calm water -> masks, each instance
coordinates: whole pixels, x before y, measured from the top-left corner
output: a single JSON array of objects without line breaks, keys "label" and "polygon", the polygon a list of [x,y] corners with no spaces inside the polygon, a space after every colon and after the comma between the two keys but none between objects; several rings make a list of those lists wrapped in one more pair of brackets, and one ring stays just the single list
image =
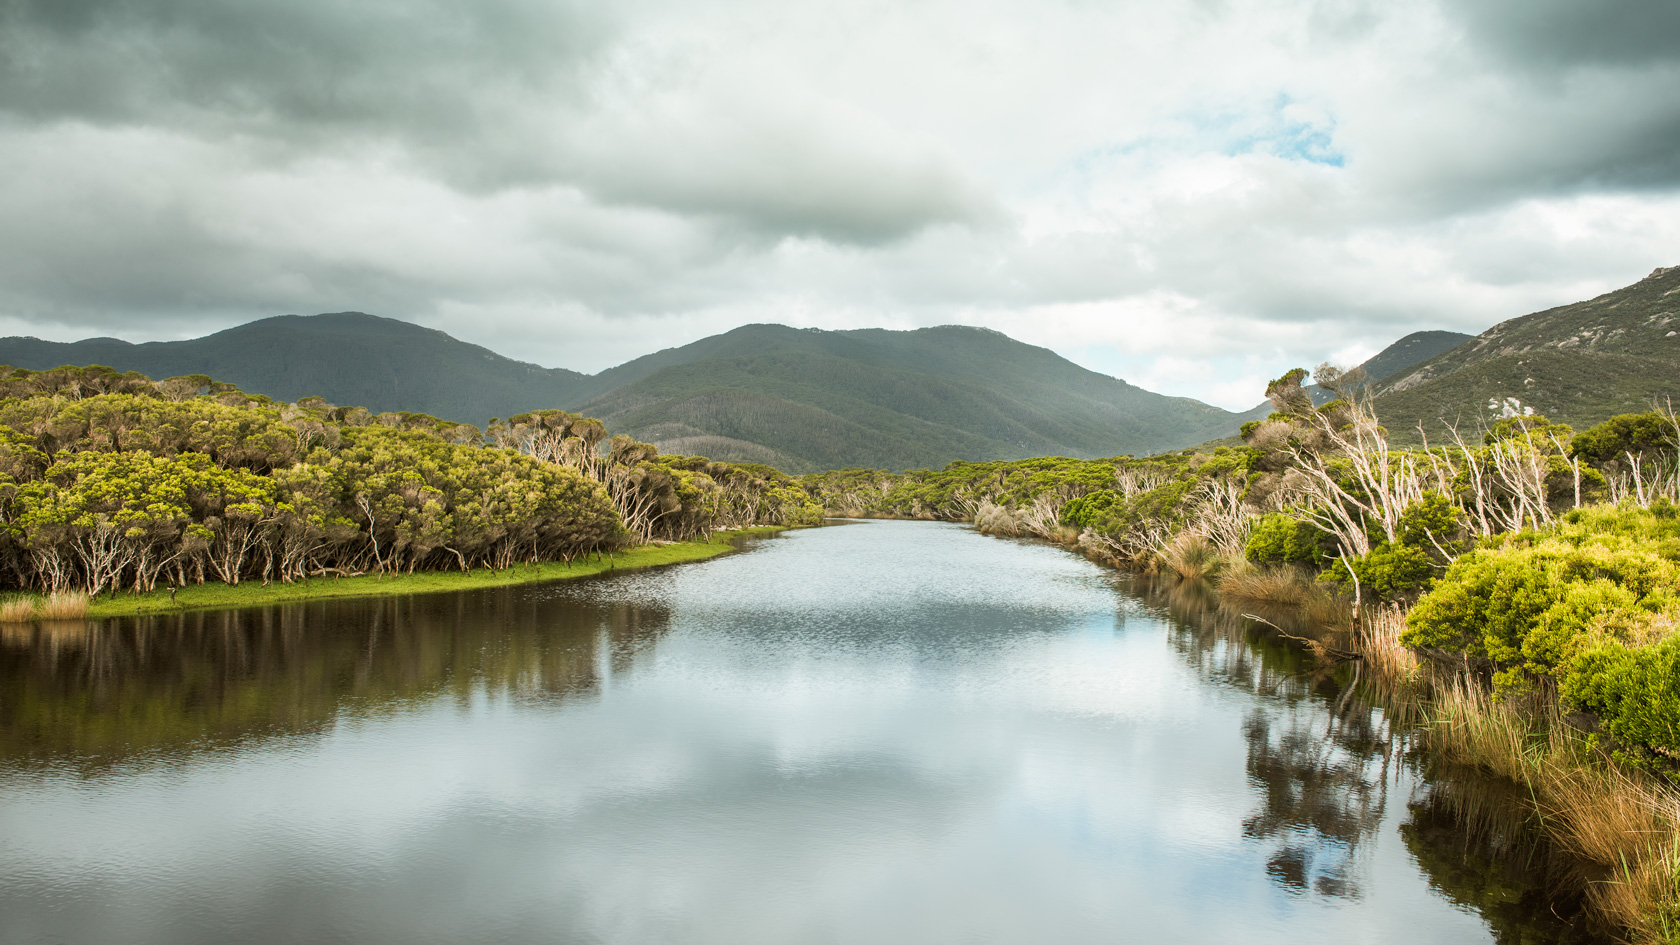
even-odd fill
[{"label": "calm water", "polygon": [[704,564],[585,582],[458,594],[5,631],[0,669],[0,939],[9,942],[552,942],[659,943],[1199,942],[1454,943],[1563,940],[1544,893],[1501,846],[1467,840],[1447,785],[1426,783],[1379,712],[1346,699],[1288,651],[1054,548],[983,538],[960,526],[874,521],[792,533]]}]

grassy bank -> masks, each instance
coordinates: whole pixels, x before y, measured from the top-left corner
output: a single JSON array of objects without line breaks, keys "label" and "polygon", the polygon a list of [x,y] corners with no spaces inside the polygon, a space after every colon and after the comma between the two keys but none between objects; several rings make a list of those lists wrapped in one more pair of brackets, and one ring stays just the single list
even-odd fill
[{"label": "grassy bank", "polygon": [[[1592,918],[1634,945],[1680,945],[1680,793],[1672,781],[1618,763],[1604,746],[1595,746],[1578,721],[1569,721],[1554,695],[1535,693],[1502,695],[1491,692],[1484,677],[1450,661],[1429,661],[1401,642],[1408,611],[1402,606],[1366,604],[1355,624],[1351,599],[1344,591],[1314,580],[1309,570],[1287,566],[1257,566],[1192,543],[1170,542],[1152,563],[1163,579],[1217,589],[1221,608],[1236,613],[1267,606],[1289,611],[1303,636],[1277,631],[1291,643],[1311,651],[1323,664],[1350,663],[1358,667],[1357,684],[1366,697],[1406,725],[1426,755],[1446,765],[1475,768],[1515,785],[1512,814],[1571,862],[1564,883],[1581,892]],[[999,515],[976,523],[983,532],[1049,540],[1113,568],[1137,568],[1099,546],[1073,539],[1065,530],[1032,530]]]},{"label": "grassy bank", "polygon": [[463,590],[586,577],[617,570],[628,570],[703,560],[727,553],[736,547],[734,539],[783,531],[779,526],[765,526],[717,533],[710,540],[639,546],[596,559],[517,565],[506,570],[434,571],[392,575],[368,575],[340,578],[326,577],[288,584],[249,581],[233,586],[214,582],[180,589],[172,598],[167,589],[144,594],[123,593],[98,598],[89,604],[85,616],[96,618],[257,606],[337,598],[402,595]]}]

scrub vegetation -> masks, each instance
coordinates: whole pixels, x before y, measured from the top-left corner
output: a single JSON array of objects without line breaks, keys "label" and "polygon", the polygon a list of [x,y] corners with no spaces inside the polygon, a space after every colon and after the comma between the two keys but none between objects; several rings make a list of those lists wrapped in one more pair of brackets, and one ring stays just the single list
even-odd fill
[{"label": "scrub vegetation", "polygon": [[[282,404],[197,376],[153,380],[96,366],[38,372],[0,368],[0,583],[17,593],[0,606],[0,621],[65,618],[170,605],[228,606],[269,599],[505,582],[615,566],[619,559],[650,562],[665,553],[643,549],[690,542],[696,555],[717,553],[710,540],[719,530],[815,524],[822,510],[795,480],[769,467],[669,455],[627,436],[610,436],[600,421],[548,409],[496,421],[483,430],[422,415],[338,407],[316,397]],[[448,582],[418,577],[456,572]]]},{"label": "scrub vegetation", "polygon": [[816,524],[824,514],[966,520],[990,534],[1056,541],[1106,563],[1220,591],[1222,599],[1293,608],[1306,635],[1284,634],[1326,664],[1345,665],[1424,721],[1422,741],[1444,762],[1477,765],[1516,783],[1530,819],[1581,860],[1587,898],[1603,918],[1640,942],[1680,942],[1680,465],[1680,421],[1671,410],[1622,415],[1580,432],[1506,401],[1500,418],[1473,432],[1417,430],[1418,447],[1398,447],[1373,412],[1367,378],[1321,365],[1314,380],[1333,397],[1319,404],[1296,369],[1268,385],[1272,414],[1244,426],[1240,445],[1094,460],[1054,457],[951,465],[903,473],[851,468],[794,479],[768,466],[666,454],[580,415],[545,409],[474,427],[411,413],[375,413],[311,398],[283,404],[198,375],[155,381],[98,367],[0,373],[0,622],[44,621],[327,597],[488,586],[711,556],[729,530]]},{"label": "scrub vegetation", "polygon": [[1321,366],[1314,379],[1334,396],[1320,406],[1303,386],[1307,371],[1293,370],[1268,386],[1273,413],[1244,426],[1241,445],[1140,457],[965,463],[902,474],[856,469],[804,477],[807,488],[834,514],[969,520],[990,534],[1054,540],[1112,565],[1217,587],[1225,601],[1296,607],[1310,636],[1288,635],[1327,663],[1352,664],[1363,684],[1380,689],[1423,720],[1424,742],[1442,762],[1477,765],[1519,784],[1531,820],[1580,861],[1587,899],[1598,915],[1637,942],[1680,942],[1680,503],[1680,418],[1667,409],[1617,416],[1580,433],[1507,401],[1496,419],[1477,430],[1414,430],[1415,447],[1396,446],[1371,407],[1372,385],[1359,373]]}]

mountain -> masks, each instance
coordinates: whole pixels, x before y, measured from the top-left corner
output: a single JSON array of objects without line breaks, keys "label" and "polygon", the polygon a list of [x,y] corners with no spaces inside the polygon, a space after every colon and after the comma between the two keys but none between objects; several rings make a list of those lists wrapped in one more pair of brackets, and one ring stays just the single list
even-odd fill
[{"label": "mountain", "polygon": [[122,371],[137,371],[155,379],[190,374],[203,374],[287,402],[317,394],[336,404],[364,406],[376,412],[406,410],[472,422],[577,400],[589,378],[577,372],[547,368],[506,358],[485,348],[460,341],[443,332],[392,319],[352,312],[311,316],[287,315],[263,319],[192,340],[135,344],[109,337],[61,344],[17,337],[0,339],[0,363],[37,370],[64,365],[103,364]]},{"label": "mountain", "polygon": [[777,325],[752,325],[613,368],[622,383],[582,406],[582,411],[668,450],[770,462],[790,471],[857,465],[896,468],[942,465],[953,459],[1004,459],[1042,455],[1101,456],[1147,453],[1196,443],[1235,427],[1235,415],[1192,399],[1167,397],[1082,368],[1049,351],[986,329],[946,326],[908,331],[795,329]]},{"label": "mountain", "polygon": [[769,462],[792,473],[859,465],[898,469],[942,465],[954,459],[987,460],[1055,454],[1086,457],[1145,453],[1189,445],[1235,430],[1237,415],[1188,398],[1165,397],[1080,367],[1045,349],[1024,344],[994,331],[953,326],[906,331],[828,331],[756,324],[633,360],[592,376],[515,361],[435,330],[359,313],[269,318],[189,341],[137,344],[106,338],[58,344],[31,338],[0,338],[0,362],[33,369],[94,362],[159,378],[198,372],[285,401],[317,393],[334,403],[363,405],[375,411],[411,410],[470,423],[551,406],[601,417],[611,429],[654,442],[664,450],[731,460]]},{"label": "mountain", "polygon": [[1537,412],[1583,429],[1619,413],[1642,411],[1680,391],[1680,266],[1658,269],[1639,282],[1594,298],[1505,321],[1465,343],[1394,374],[1379,388],[1375,406],[1386,427],[1397,435],[1410,436],[1420,422],[1435,440],[1443,422],[1471,426],[1496,416],[1489,406],[1513,398]]},{"label": "mountain", "polygon": [[[1401,338],[1358,366],[1365,373],[1369,383],[1377,384],[1429,359],[1451,350],[1475,337],[1464,333],[1441,330],[1429,330],[1411,333]],[[1270,402],[1263,402],[1239,417],[1240,421],[1263,419],[1272,412]],[[1302,388],[1312,396],[1314,403],[1321,406],[1329,401],[1333,395],[1314,383]]]}]

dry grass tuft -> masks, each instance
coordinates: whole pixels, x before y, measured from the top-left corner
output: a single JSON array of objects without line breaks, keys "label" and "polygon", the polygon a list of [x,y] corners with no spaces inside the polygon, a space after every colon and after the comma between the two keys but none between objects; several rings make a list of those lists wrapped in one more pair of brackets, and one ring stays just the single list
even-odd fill
[{"label": "dry grass tuft", "polygon": [[75,591],[64,591],[53,593],[40,602],[37,613],[41,620],[68,620],[85,618],[89,612],[90,598],[87,593]]},{"label": "dry grass tuft", "polygon": [[35,617],[35,598],[28,596],[11,598],[0,605],[0,623],[24,623],[32,621]]},{"label": "dry grass tuft", "polygon": [[1019,537],[1027,533],[1011,510],[989,500],[983,500],[976,511],[974,518],[975,528],[983,534],[1005,537]]},{"label": "dry grass tuft", "polygon": [[1587,887],[1588,898],[1596,913],[1631,932],[1636,942],[1680,943],[1680,795],[1653,780],[1630,774],[1605,761],[1553,709],[1537,710],[1493,698],[1477,684],[1461,678],[1442,688],[1435,703],[1435,717],[1426,734],[1431,746],[1450,760],[1479,766],[1523,786],[1547,832],[1562,850],[1605,869],[1605,879]]},{"label": "dry grass tuft", "polygon": [[1197,580],[1209,578],[1220,571],[1226,562],[1215,546],[1204,537],[1186,531],[1175,535],[1159,549],[1156,556],[1162,567],[1187,580]]},{"label": "dry grass tuft", "polygon": [[1268,568],[1264,567],[1242,566],[1230,570],[1221,575],[1218,586],[1221,595],[1228,598],[1284,605],[1300,605],[1317,590],[1312,581],[1300,570],[1290,567]]},{"label": "dry grass tuft", "polygon": [[1366,610],[1362,615],[1360,630],[1352,636],[1352,648],[1361,655],[1366,665],[1375,676],[1392,683],[1410,685],[1418,679],[1422,671],[1421,662],[1413,651],[1400,643],[1400,635],[1406,628],[1404,613],[1394,606]]}]

